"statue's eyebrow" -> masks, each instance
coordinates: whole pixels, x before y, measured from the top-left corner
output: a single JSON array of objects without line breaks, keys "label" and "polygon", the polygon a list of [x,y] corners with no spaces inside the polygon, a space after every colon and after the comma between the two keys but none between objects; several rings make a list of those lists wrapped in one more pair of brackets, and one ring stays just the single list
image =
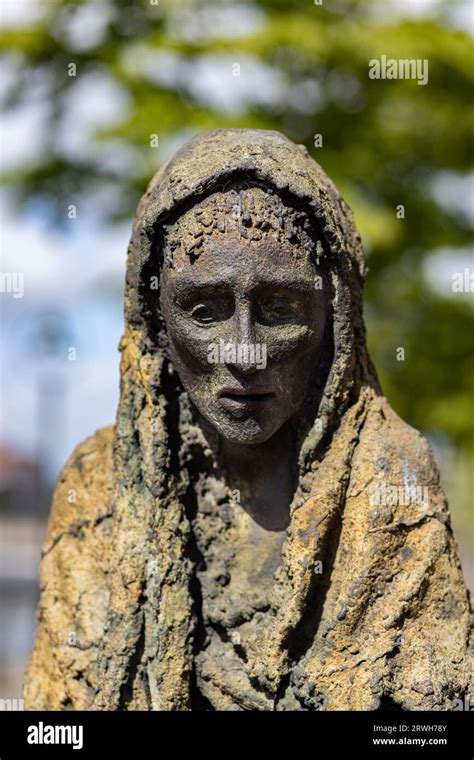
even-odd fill
[{"label": "statue's eyebrow", "polygon": [[276,277],[259,279],[255,286],[255,290],[275,287],[284,290],[296,290],[302,292],[311,292],[314,288],[314,279],[309,280],[306,278],[300,278],[292,276],[293,277],[284,277],[280,278]]},{"label": "statue's eyebrow", "polygon": [[176,293],[184,296],[188,294],[191,294],[197,290],[221,290],[227,286],[230,288],[231,284],[231,278],[226,279],[221,277],[205,277],[201,280],[192,275],[180,274],[174,281],[174,288]]},{"label": "statue's eyebrow", "polygon": [[[221,273],[220,275],[209,275],[199,279],[191,275],[183,274],[177,277],[174,282],[175,293],[181,297],[185,297],[194,294],[198,291],[203,292],[223,294],[232,290],[232,279],[231,272],[227,277]],[[253,292],[266,291],[271,289],[283,291],[296,291],[302,293],[311,293],[314,289],[314,279],[293,276],[288,277],[282,276],[260,277],[255,282],[250,284],[248,291]]]}]

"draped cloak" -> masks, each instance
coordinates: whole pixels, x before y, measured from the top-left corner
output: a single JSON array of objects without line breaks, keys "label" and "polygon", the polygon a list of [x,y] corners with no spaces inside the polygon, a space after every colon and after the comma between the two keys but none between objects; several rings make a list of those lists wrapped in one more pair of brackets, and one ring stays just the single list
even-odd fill
[{"label": "draped cloak", "polygon": [[[101,430],[78,446],[60,474],[54,495],[40,569],[41,589],[36,638],[25,676],[26,709],[157,710],[373,710],[377,709],[450,710],[468,693],[469,602],[436,464],[425,437],[398,418],[384,398],[367,352],[362,312],[362,291],[365,269],[362,247],[350,211],[327,176],[302,148],[274,131],[225,129],[200,134],[184,146],[152,180],[138,207],[128,253],[120,401],[115,425]],[[190,421],[190,403],[163,348],[166,343],[163,324],[150,331],[150,310],[144,293],[143,280],[163,259],[163,224],[194,203],[243,179],[250,185],[264,186],[306,209],[325,242],[323,255],[332,283],[331,361],[314,421],[299,450],[299,478],[281,555],[265,610],[238,621],[238,635],[215,637],[206,649],[198,554],[193,527],[196,514],[195,484],[209,457]]]}]

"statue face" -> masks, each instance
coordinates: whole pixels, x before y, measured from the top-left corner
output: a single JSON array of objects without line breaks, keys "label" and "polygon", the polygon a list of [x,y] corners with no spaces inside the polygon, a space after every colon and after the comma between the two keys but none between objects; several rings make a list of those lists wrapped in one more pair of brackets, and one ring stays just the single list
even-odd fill
[{"label": "statue face", "polygon": [[325,329],[328,309],[327,289],[323,287],[309,252],[302,247],[277,238],[270,232],[261,234],[259,241],[246,239],[236,232],[208,236],[202,244],[198,258],[190,256],[181,248],[173,253],[173,264],[165,264],[161,284],[161,308],[168,334],[171,360],[187,393],[201,414],[226,439],[235,443],[249,444],[267,441],[292,417],[301,409],[313,386]]}]

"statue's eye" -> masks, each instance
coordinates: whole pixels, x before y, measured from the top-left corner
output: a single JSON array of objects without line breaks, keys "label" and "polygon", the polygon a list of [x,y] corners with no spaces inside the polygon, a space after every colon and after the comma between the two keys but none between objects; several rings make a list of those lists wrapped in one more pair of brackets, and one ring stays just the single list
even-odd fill
[{"label": "statue's eye", "polygon": [[211,304],[201,303],[194,306],[190,312],[193,319],[197,322],[203,324],[207,324],[212,322],[217,318],[216,310]]},{"label": "statue's eye", "polygon": [[205,325],[227,320],[232,315],[232,305],[228,299],[213,296],[212,299],[200,300],[193,305],[189,310],[189,314],[194,321],[199,324]]},{"label": "statue's eye", "polygon": [[263,321],[267,323],[282,323],[294,320],[299,314],[299,304],[291,299],[280,297],[264,298],[259,305],[260,316]]}]

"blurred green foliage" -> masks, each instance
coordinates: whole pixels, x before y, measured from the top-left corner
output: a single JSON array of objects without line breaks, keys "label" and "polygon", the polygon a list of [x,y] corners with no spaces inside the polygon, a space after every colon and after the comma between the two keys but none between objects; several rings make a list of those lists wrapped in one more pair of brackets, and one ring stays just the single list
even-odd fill
[{"label": "blurred green foliage", "polygon": [[[27,99],[42,98],[49,106],[45,143],[40,157],[5,177],[21,203],[39,199],[56,211],[56,221],[66,218],[65,204],[102,190],[109,200],[102,210],[109,221],[133,216],[138,199],[151,175],[182,139],[202,130],[222,126],[273,128],[306,145],[352,206],[368,255],[369,272],[366,297],[369,344],[387,395],[401,416],[434,438],[456,446],[465,454],[474,448],[472,399],[474,314],[469,293],[452,293],[449,265],[440,290],[432,287],[426,277],[426,263],[438,248],[465,249],[471,238],[467,215],[453,205],[450,191],[433,191],[443,171],[465,176],[472,171],[471,138],[474,114],[469,107],[473,76],[472,41],[468,34],[451,26],[447,20],[456,3],[436,3],[436,17],[409,20],[390,15],[389,1],[325,0],[321,7],[310,0],[261,0],[257,3],[182,2],[174,0],[114,2],[53,0],[44,4],[43,14],[20,27],[1,29],[0,48],[14,64],[14,83],[5,97],[4,108],[11,111]],[[126,96],[125,115],[92,136],[101,149],[88,155],[63,150],[58,136],[72,89],[97,74],[111,76]],[[429,59],[429,83],[423,86],[412,80],[371,80],[368,75],[369,60],[384,55],[391,58]],[[209,71],[217,71],[229,92],[239,84],[244,95],[233,104],[213,98],[206,80]],[[102,34],[89,34],[83,15],[87,5],[89,13],[104,13]],[[115,157],[131,156],[128,167],[114,167]],[[78,76],[68,77],[68,64],[75,62]],[[159,149],[150,147],[150,135],[159,135]],[[397,348],[405,348],[405,361],[397,361]],[[405,207],[405,219],[396,218],[399,204]],[[266,74],[253,80],[257,63]],[[234,63],[240,63],[240,77],[232,76]],[[315,134],[322,135],[323,147],[315,147]]]}]

